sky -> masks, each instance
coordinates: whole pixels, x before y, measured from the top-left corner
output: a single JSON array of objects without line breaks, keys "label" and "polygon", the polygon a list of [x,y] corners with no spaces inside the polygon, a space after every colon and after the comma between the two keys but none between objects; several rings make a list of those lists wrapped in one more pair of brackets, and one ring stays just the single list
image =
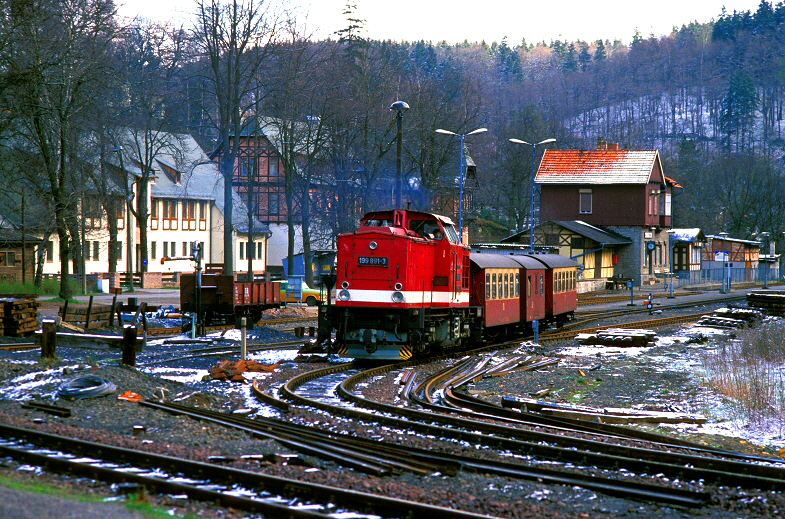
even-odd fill
[{"label": "sky", "polygon": [[[643,36],[668,34],[672,28],[694,21],[705,22],[718,17],[724,5],[726,12],[756,10],[761,0],[662,0],[644,3],[627,0],[557,0],[535,2],[528,0],[398,0],[391,2],[380,0],[349,0],[357,9],[352,17],[365,20],[365,37],[378,40],[411,41],[423,40],[437,42],[459,43],[465,40],[472,42],[500,42],[506,37],[510,45],[518,45],[524,37],[528,43],[548,42],[558,39],[567,41],[582,40],[587,41],[619,39],[628,44],[637,28]],[[348,0],[264,0],[279,5],[284,2],[299,14],[298,18],[316,38],[323,38],[348,25],[343,11]],[[116,0],[121,15],[129,17],[139,16],[156,20],[175,20],[190,26],[188,13],[194,11],[194,0]]]}]

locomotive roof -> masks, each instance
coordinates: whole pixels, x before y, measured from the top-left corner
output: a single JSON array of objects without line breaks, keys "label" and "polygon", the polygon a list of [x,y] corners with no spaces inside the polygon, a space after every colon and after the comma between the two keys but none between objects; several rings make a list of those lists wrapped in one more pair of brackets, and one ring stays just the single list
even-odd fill
[{"label": "locomotive roof", "polygon": [[470,258],[477,266],[484,269],[491,268],[512,268],[543,269],[543,264],[535,260],[531,256],[521,255],[509,255],[491,254],[471,253]]},{"label": "locomotive roof", "polygon": [[529,257],[531,257],[539,261],[550,268],[555,268],[576,267],[578,263],[567,257],[555,254],[536,254]]},{"label": "locomotive roof", "polygon": [[[406,213],[407,219],[422,218],[434,218],[446,225],[455,225],[455,222],[449,217],[433,213],[429,213],[409,210],[398,210],[398,211]],[[391,210],[385,210],[373,211],[366,213],[363,217],[363,221],[381,214],[391,214],[397,210],[390,209]]]}]

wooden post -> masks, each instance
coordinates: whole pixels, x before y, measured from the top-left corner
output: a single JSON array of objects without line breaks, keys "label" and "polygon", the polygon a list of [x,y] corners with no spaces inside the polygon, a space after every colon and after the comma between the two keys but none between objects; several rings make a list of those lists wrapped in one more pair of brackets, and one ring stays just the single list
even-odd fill
[{"label": "wooden post", "polygon": [[148,332],[148,328],[145,313],[146,307],[146,303],[142,302],[138,307],[133,319],[133,324],[138,323],[140,315],[142,316],[143,327],[145,334]]},{"label": "wooden post", "polygon": [[137,326],[133,325],[124,325],[123,330],[122,357],[121,364],[129,366],[135,366],[136,358],[136,351],[135,351],[137,336]]},{"label": "wooden post", "polygon": [[42,322],[41,349],[41,358],[48,359],[54,359],[56,352],[56,320],[44,319]]},{"label": "wooden post", "polygon": [[110,321],[109,325],[112,326],[114,325],[114,320],[115,314],[117,314],[118,326],[122,324],[121,319],[121,315],[117,303],[117,296],[122,293],[122,288],[114,287],[109,290],[113,295]]},{"label": "wooden post", "polygon": [[92,311],[93,301],[94,296],[90,294],[89,298],[87,310],[86,314],[85,325],[84,327],[85,331],[89,330],[90,326],[90,320]]}]

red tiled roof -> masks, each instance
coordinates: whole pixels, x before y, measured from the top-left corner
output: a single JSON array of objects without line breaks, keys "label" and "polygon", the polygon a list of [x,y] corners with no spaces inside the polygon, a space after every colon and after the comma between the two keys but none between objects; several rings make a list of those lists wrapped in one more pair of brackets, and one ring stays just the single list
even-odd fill
[{"label": "red tiled roof", "polygon": [[546,150],[535,178],[536,183],[547,184],[644,184],[648,182],[658,157],[658,152],[654,150]]}]

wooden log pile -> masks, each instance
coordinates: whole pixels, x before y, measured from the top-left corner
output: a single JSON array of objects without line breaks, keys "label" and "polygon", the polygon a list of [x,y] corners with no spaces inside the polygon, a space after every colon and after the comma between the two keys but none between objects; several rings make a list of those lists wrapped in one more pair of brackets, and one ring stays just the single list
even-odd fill
[{"label": "wooden log pile", "polygon": [[24,297],[20,298],[2,296],[0,300],[2,304],[2,319],[0,322],[0,335],[16,337],[25,337],[34,333],[38,328],[38,320],[39,314],[38,309],[40,304],[36,299]]},{"label": "wooden log pile", "polygon": [[738,319],[716,316],[718,315],[708,315],[700,318],[697,323],[698,326],[702,326],[729,329],[735,329],[747,327],[748,322],[742,319]]},{"label": "wooden log pile", "polygon": [[612,328],[598,331],[590,334],[579,334],[574,338],[578,343],[586,345],[598,345],[628,347],[637,347],[646,346],[655,340],[657,334],[653,330]]},{"label": "wooden log pile", "polygon": [[753,291],[748,294],[746,299],[749,306],[764,309],[768,314],[773,315],[781,316],[785,315],[785,292],[777,291]]},{"label": "wooden log pile", "polygon": [[264,365],[252,360],[241,360],[236,361],[222,360],[209,369],[209,375],[212,380],[226,380],[234,382],[248,382],[243,376],[244,372],[273,372],[278,366],[278,364],[268,365]]},{"label": "wooden log pile", "polygon": [[67,304],[61,308],[59,314],[65,327],[77,331],[85,331],[91,329],[104,329],[110,327],[113,319],[113,313],[112,306],[108,305],[93,305],[91,304],[86,307],[78,306],[71,306]]}]

